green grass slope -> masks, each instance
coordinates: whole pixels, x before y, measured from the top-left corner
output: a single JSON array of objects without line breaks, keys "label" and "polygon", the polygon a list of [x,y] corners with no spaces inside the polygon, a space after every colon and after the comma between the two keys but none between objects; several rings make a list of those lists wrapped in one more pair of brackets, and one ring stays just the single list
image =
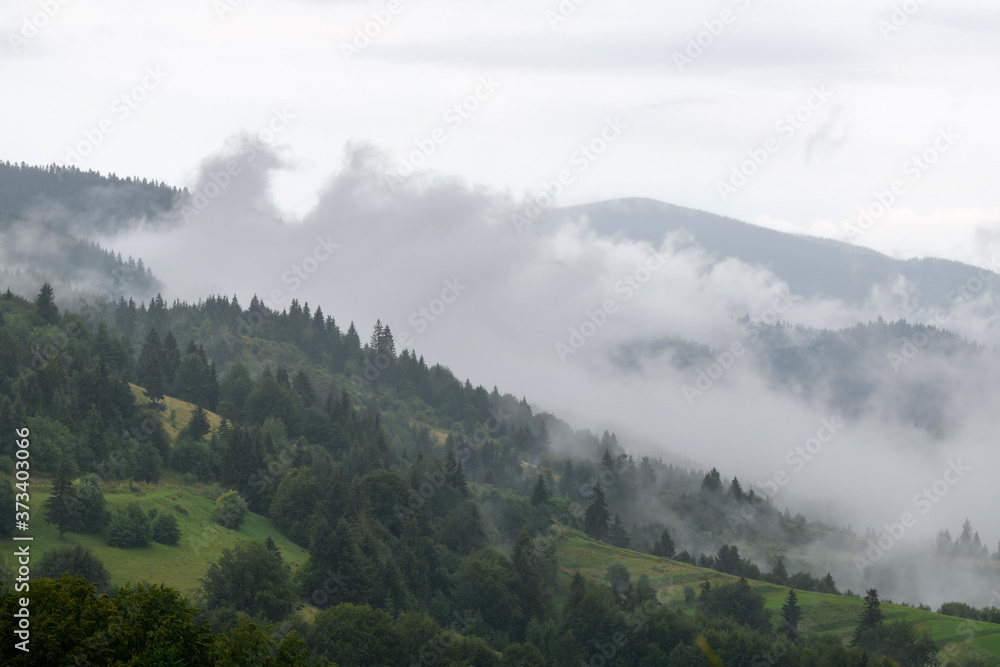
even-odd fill
[{"label": "green grass slope", "polygon": [[[215,498],[223,492],[219,487],[188,483],[171,470],[164,470],[159,484],[104,482],[102,488],[108,509],[112,512],[136,501],[146,511],[151,509],[175,515],[182,533],[178,546],[167,546],[153,542],[146,548],[124,549],[107,546],[102,535],[67,533],[60,540],[57,528],[44,520],[42,508],[51,491],[51,479],[33,478],[31,491],[32,515],[30,535],[34,537],[32,544],[32,559],[36,564],[50,549],[77,544],[87,546],[99,557],[109,571],[114,586],[142,581],[167,584],[191,599],[210,564],[217,561],[224,549],[233,547],[241,539],[263,540],[270,536],[280,550],[285,561],[295,570],[307,561],[308,552],[285,538],[267,517],[249,513],[239,530],[229,530],[212,521]],[[195,405],[166,396],[163,426],[172,440],[189,421]],[[131,385],[137,404],[144,408],[149,401],[141,387]],[[222,419],[219,415],[206,411],[212,431],[219,429]]]},{"label": "green grass slope", "polygon": [[[239,539],[265,540],[270,535],[281,552],[283,558],[294,570],[306,562],[307,551],[286,539],[267,517],[249,513],[239,530],[226,529],[211,520],[215,499],[203,496],[175,481],[166,478],[158,485],[123,483],[103,486],[107,507],[111,511],[137,501],[144,510],[155,509],[160,513],[169,513],[175,516],[182,534],[177,547],[153,543],[144,548],[122,549],[107,545],[102,536],[68,533],[60,541],[57,528],[43,520],[41,512],[33,513],[31,528],[33,561],[37,562],[48,550],[62,546],[80,544],[89,547],[103,562],[111,574],[113,585],[142,581],[167,584],[191,598],[211,563],[217,561],[223,550],[233,547]],[[34,486],[32,494],[33,504],[38,508],[49,497],[50,489]]]},{"label": "green grass slope", "polygon": [[[592,540],[580,531],[563,529],[556,552],[561,576],[567,578],[577,571],[592,580],[602,580],[608,566],[617,561],[625,565],[635,579],[646,573],[662,602],[669,602],[688,612],[694,611],[695,603],[684,603],[684,586],[692,586],[697,591],[700,584],[707,580],[713,585],[737,581],[737,577],[679,562],[615,547]],[[883,603],[881,607],[886,621],[908,620],[914,623],[919,631],[928,633],[941,648],[941,660],[987,654],[1000,658],[1000,625],[977,622],[898,605]],[[802,591],[796,591],[803,612],[800,628],[806,635],[833,635],[846,642],[852,636],[863,602],[858,598]],[[776,619],[789,589],[764,582],[750,581],[765,597],[767,607],[775,612]]]}]

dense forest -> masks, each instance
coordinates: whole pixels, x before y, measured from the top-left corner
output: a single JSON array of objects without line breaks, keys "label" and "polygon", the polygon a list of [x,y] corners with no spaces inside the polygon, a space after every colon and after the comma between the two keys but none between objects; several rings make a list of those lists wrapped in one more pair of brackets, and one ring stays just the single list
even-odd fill
[{"label": "dense forest", "polygon": [[44,167],[0,161],[0,212],[19,218],[46,223],[61,230],[83,238],[91,238],[96,234],[110,235],[169,211],[186,195],[186,191],[158,182],[131,176],[123,177],[54,164]]},{"label": "dense forest", "polygon": [[[800,628],[802,609],[794,590],[847,595],[828,573],[790,570],[777,552],[764,567],[739,553],[736,541],[784,545],[855,540],[853,533],[793,516],[717,470],[692,470],[643,455],[637,462],[614,433],[581,431],[511,395],[460,381],[444,366],[427,364],[414,350],[398,350],[389,326],[377,321],[368,335],[298,301],[279,313],[253,299],[245,309],[234,297],[214,296],[197,303],[83,301],[71,313],[57,308],[54,290],[46,283],[32,300],[7,291],[0,298],[0,473],[10,480],[19,464],[15,432],[30,430],[32,482],[52,487],[44,508],[33,511],[64,533],[98,535],[113,548],[141,550],[146,543],[176,544],[180,537],[174,514],[149,512],[139,501],[110,513],[102,487],[117,481],[154,484],[166,476],[218,489],[213,521],[235,531],[250,513],[267,517],[286,539],[308,551],[308,562],[293,571],[273,539],[241,541],[209,567],[194,600],[154,581],[112,588],[108,571],[94,553],[81,547],[54,550],[34,566],[30,592],[34,619],[31,655],[4,644],[4,664],[373,665],[937,665],[937,644],[907,621],[884,622],[877,590],[868,590],[851,644]],[[554,545],[566,531],[582,531],[590,540],[732,574],[732,582],[684,587],[685,607],[661,601],[646,574],[636,578],[621,564],[590,575],[560,571]],[[9,561],[0,595],[0,630],[14,637],[14,569]],[[198,406],[173,437],[167,430],[169,396]],[[0,480],[0,531],[13,531],[14,484]],[[767,609],[761,591],[749,579],[788,588],[781,610]],[[212,428],[209,414],[223,418]]]}]

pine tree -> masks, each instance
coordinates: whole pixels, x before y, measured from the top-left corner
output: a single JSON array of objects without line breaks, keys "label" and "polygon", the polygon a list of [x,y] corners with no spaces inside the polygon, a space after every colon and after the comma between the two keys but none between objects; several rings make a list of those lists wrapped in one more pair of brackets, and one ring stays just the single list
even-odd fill
[{"label": "pine tree", "polygon": [[605,496],[599,482],[594,486],[594,496],[590,504],[585,511],[584,522],[584,529],[587,535],[598,540],[603,540],[606,536],[608,531],[609,515]]},{"label": "pine tree", "polygon": [[76,516],[75,508],[77,500],[73,492],[71,472],[67,463],[63,460],[58,463],[51,496],[43,504],[45,519],[58,527],[60,540],[63,536],[64,532],[70,529],[75,522]]},{"label": "pine tree", "polygon": [[716,494],[722,490],[722,483],[720,474],[717,469],[713,467],[711,471],[706,474],[702,482],[701,489],[704,491],[708,491]]},{"label": "pine tree", "polygon": [[369,342],[369,347],[372,353],[376,354],[380,352],[380,348],[383,336],[383,326],[380,319],[378,319],[375,324]]},{"label": "pine tree", "polygon": [[771,571],[769,579],[772,583],[783,586],[788,584],[789,576],[785,565],[782,559],[779,557],[772,571]]},{"label": "pine tree", "polygon": [[209,433],[211,428],[205,410],[197,405],[186,427],[186,431],[191,438],[195,440],[199,440]]},{"label": "pine tree", "polygon": [[614,520],[608,531],[607,541],[612,545],[621,548],[628,548],[630,543],[630,536],[621,519],[620,515],[616,513]]},{"label": "pine tree", "polygon": [[736,501],[742,501],[744,497],[744,493],[741,485],[736,477],[734,477],[731,483],[730,488],[730,493]]},{"label": "pine tree", "polygon": [[59,320],[59,312],[54,300],[54,291],[51,285],[46,281],[42,286],[34,301],[39,317],[43,324],[56,324]]},{"label": "pine tree", "polygon": [[671,559],[675,554],[675,545],[667,529],[664,529],[659,540],[657,542],[653,548],[653,554],[660,557]]},{"label": "pine tree", "polygon": [[163,369],[163,360],[164,354],[162,344],[155,329],[150,328],[138,359],[137,366],[137,373],[139,382],[143,387],[148,398],[154,403],[154,407],[158,407],[159,402],[164,398],[165,386],[165,379]]},{"label": "pine tree", "polygon": [[797,602],[797,597],[794,590],[790,589],[788,595],[782,609],[782,615],[785,623],[784,632],[787,639],[793,642],[797,641],[798,637],[798,627],[802,612],[801,608]]},{"label": "pine tree", "polygon": [[547,605],[547,601],[543,590],[541,577],[534,564],[535,544],[523,526],[512,549],[511,561],[516,578],[515,588],[526,620],[543,615]]},{"label": "pine tree", "polygon": [[864,599],[865,605],[861,613],[858,625],[854,633],[851,646],[857,646],[864,632],[881,624],[883,620],[883,615],[880,609],[880,604],[877,589],[872,588],[868,590]]},{"label": "pine tree", "polygon": [[550,496],[548,489],[546,487],[543,474],[539,472],[531,499],[531,505],[541,505],[545,503],[549,500]]}]

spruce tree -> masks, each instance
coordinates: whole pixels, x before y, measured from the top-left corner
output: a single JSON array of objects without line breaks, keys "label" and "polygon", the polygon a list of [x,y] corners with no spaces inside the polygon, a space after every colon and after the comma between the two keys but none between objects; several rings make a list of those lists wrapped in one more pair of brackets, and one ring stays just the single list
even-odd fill
[{"label": "spruce tree", "polygon": [[660,538],[654,546],[653,551],[653,555],[665,558],[672,558],[675,554],[675,546],[668,530],[664,529]]},{"label": "spruce tree", "polygon": [[56,324],[59,320],[59,313],[54,301],[54,291],[51,285],[46,281],[42,286],[34,301],[39,317],[43,324]]},{"label": "spruce tree", "polygon": [[861,613],[858,625],[854,633],[851,646],[857,646],[859,643],[864,632],[881,624],[883,620],[883,615],[880,609],[880,604],[877,589],[873,588],[868,590],[864,599],[865,605]]},{"label": "spruce tree", "polygon": [[608,533],[609,515],[605,496],[599,482],[594,486],[594,496],[590,504],[585,511],[584,522],[584,529],[587,535],[598,540],[603,540]]},{"label": "spruce tree", "polygon": [[788,585],[789,576],[785,565],[780,557],[779,557],[769,577],[770,581],[778,585]]},{"label": "spruce tree", "polygon": [[547,502],[550,496],[548,489],[546,487],[543,474],[539,473],[537,479],[532,495],[531,500],[531,505],[541,505]]},{"label": "spruce tree", "polygon": [[790,589],[788,595],[782,608],[782,615],[785,623],[784,632],[787,639],[793,642],[798,640],[798,625],[801,618],[802,609],[797,602],[797,597],[794,590]]},{"label": "spruce tree", "polygon": [[71,472],[67,463],[63,460],[58,463],[51,496],[43,504],[45,519],[58,527],[60,540],[66,531],[71,529],[75,522],[76,514],[75,508],[77,500],[73,492]]}]

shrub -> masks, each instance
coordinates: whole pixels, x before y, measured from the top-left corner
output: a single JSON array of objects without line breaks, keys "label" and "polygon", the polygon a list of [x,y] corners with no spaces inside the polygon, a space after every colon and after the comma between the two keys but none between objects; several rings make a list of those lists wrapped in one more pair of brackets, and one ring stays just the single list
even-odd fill
[{"label": "shrub", "polygon": [[152,537],[154,541],[165,545],[174,546],[178,544],[181,534],[176,518],[171,514],[162,514],[155,519],[152,525]]},{"label": "shrub", "polygon": [[110,574],[100,559],[87,547],[78,544],[73,546],[58,547],[47,552],[32,569],[35,577],[59,578],[65,574],[82,577],[95,584],[98,591],[106,593],[110,591]]},{"label": "shrub", "polygon": [[132,502],[125,509],[116,512],[108,528],[107,542],[110,546],[122,548],[143,547],[148,545],[152,536],[152,527],[148,516],[143,512],[138,503]]},{"label": "shrub", "polygon": [[237,529],[242,525],[248,511],[248,507],[246,502],[238,492],[234,490],[230,490],[217,498],[213,515],[213,520],[226,528]]}]

